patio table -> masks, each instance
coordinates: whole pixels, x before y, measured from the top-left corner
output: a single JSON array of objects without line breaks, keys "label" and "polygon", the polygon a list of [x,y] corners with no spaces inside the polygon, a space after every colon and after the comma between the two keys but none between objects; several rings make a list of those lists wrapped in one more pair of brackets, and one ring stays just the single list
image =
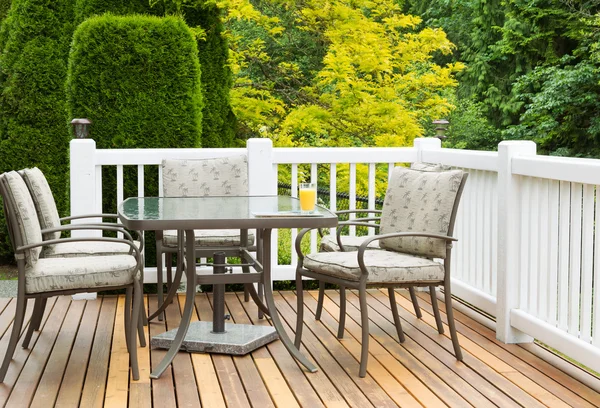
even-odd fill
[{"label": "patio table", "polygon": [[[337,226],[338,219],[336,215],[327,209],[317,206],[314,213],[308,215],[300,213],[300,204],[297,198],[286,196],[223,196],[219,197],[130,197],[120,204],[118,210],[119,217],[124,226],[133,230],[177,230],[185,233],[185,257],[187,266],[185,270],[187,284],[185,304],[180,325],[166,355],[151,374],[150,378],[159,378],[177,354],[185,339],[190,323],[194,307],[194,297],[197,284],[212,284],[217,286],[233,283],[263,283],[266,306],[277,334],[290,353],[294,357],[311,372],[315,372],[316,368],[294,345],[286,333],[275,306],[271,284],[271,233],[273,228],[328,228]],[[204,273],[196,270],[194,229],[257,229],[257,260],[246,250],[241,248],[242,261],[252,265],[256,271],[249,273]],[[223,297],[215,296],[213,308],[219,311],[224,311]],[[215,272],[223,272],[222,265],[215,262]]]}]

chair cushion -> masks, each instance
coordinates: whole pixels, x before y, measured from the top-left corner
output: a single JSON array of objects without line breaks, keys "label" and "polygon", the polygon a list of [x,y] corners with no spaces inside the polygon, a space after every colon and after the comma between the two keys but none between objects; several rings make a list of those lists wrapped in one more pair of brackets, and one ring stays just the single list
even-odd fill
[{"label": "chair cushion", "polygon": [[[446,235],[449,233],[450,219],[464,173],[460,170],[436,172],[418,171],[400,167],[395,167],[390,178],[381,216],[380,229],[380,235],[397,232],[422,232]],[[382,248],[433,258],[446,258],[446,241],[441,239],[435,239],[423,237],[386,238],[379,241]]]},{"label": "chair cushion", "polygon": [[[359,247],[364,241],[364,240],[370,236],[341,236],[342,243],[344,247],[345,251],[357,251]],[[320,244],[320,251],[325,252],[339,252],[340,250],[337,240],[335,235],[326,235],[322,237]],[[368,248],[375,249],[380,249],[379,242],[373,240],[368,246]]]},{"label": "chair cushion", "polygon": [[[12,207],[14,208],[17,225],[12,228],[18,228],[22,241],[22,245],[36,244],[42,242],[42,237],[40,225],[34,204],[30,193],[22,177],[16,171],[11,171],[4,174],[7,185],[8,198],[12,203]],[[25,251],[25,261],[28,266],[32,266],[38,259],[42,248],[41,246]]]},{"label": "chair cushion", "polygon": [[135,256],[129,255],[116,255],[112,256],[97,256],[66,258],[42,258],[33,266],[25,269],[25,289],[28,294],[60,290],[83,289],[96,289],[105,287],[120,286],[132,283],[139,273]]},{"label": "chair cushion", "polygon": [[[240,230],[195,230],[195,244],[197,247],[220,246],[240,246],[241,244]],[[177,247],[177,230],[167,230],[163,232],[163,246],[168,247]],[[248,244],[253,246],[255,238],[253,233],[248,233]]]},{"label": "chair cushion", "polygon": [[[417,257],[402,253],[381,250],[379,251],[365,251],[364,259],[369,271],[367,282],[372,283],[439,282],[444,280],[444,266],[438,262],[428,259]],[[331,276],[353,281],[358,281],[361,275],[361,271],[358,262],[357,252],[321,252],[308,255],[304,258],[304,268],[325,275]]]},{"label": "chair cushion", "polygon": [[[22,170],[22,175],[31,194],[37,213],[41,229],[55,228],[61,226],[60,219],[52,192],[46,178],[42,172],[36,166],[36,168]],[[43,235],[44,240],[57,239],[61,236],[61,232],[54,232],[52,233],[47,233]]]},{"label": "chair cushion", "polygon": [[429,171],[433,172],[440,171],[446,171],[451,170],[451,166],[449,166],[437,163],[436,163],[415,162],[411,164],[410,168],[414,170],[423,171]]},{"label": "chair cushion", "polygon": [[[129,245],[122,243],[90,241],[85,241],[81,242],[68,242],[44,247],[42,254],[42,258],[67,257],[98,256],[103,256],[123,254],[128,254],[131,249]],[[140,241],[133,241],[133,244],[140,248]]]},{"label": "chair cushion", "polygon": [[199,160],[162,160],[163,193],[165,197],[198,196],[222,196],[227,195],[248,196],[248,179],[247,158],[244,154],[236,156],[223,157]]}]

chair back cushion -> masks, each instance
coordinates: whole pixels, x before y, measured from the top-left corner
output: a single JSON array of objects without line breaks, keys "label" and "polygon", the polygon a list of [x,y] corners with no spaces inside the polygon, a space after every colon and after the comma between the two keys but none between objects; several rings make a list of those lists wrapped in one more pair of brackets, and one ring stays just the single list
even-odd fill
[{"label": "chair back cushion", "polygon": [[[380,234],[385,234],[397,232],[421,232],[448,235],[453,207],[458,204],[457,198],[464,172],[459,170],[433,172],[412,170],[402,167],[395,167],[392,172],[385,198],[381,218]],[[432,258],[446,258],[446,241],[427,237],[405,237],[384,239],[379,241],[382,248]]]},{"label": "chair back cushion", "polygon": [[[11,229],[14,233],[19,234],[19,239],[15,242],[15,246],[33,244],[42,242],[42,236],[39,222],[35,207],[30,193],[22,177],[15,170],[4,174],[6,182],[6,192],[7,196],[3,198],[9,200],[11,209],[14,213],[17,225],[12,225]],[[25,261],[28,266],[33,266],[38,260],[42,247],[39,247],[25,251]],[[7,222],[13,222],[12,217],[8,217]]]},{"label": "chair back cushion", "polygon": [[196,160],[162,160],[163,193],[164,197],[199,196],[223,196],[227,195],[242,196],[248,195],[248,168],[246,155],[233,156]]},{"label": "chair back cushion", "polygon": [[425,171],[444,171],[451,170],[451,166],[449,166],[437,163],[413,162],[415,163],[412,163],[410,168],[414,170]]},{"label": "chair back cushion", "polygon": [[[45,229],[59,227],[61,224],[55,201],[49,185],[43,173],[37,168],[25,169],[21,173],[30,192],[36,209],[41,229]],[[61,232],[45,233],[43,236],[44,240],[57,239],[61,236]]]}]

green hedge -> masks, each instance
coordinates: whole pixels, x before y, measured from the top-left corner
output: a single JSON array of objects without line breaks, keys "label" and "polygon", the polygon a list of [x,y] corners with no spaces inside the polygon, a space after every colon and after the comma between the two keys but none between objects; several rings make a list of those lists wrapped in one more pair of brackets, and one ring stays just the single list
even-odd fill
[{"label": "green hedge", "polygon": [[0,24],[2,21],[6,16],[10,8],[12,1],[13,0],[0,0]]},{"label": "green hedge", "polygon": [[[66,123],[64,89],[67,67],[66,62],[73,29],[72,0],[15,0],[2,26],[0,38],[0,172],[36,166],[44,172],[53,190],[60,214],[65,214],[67,210],[68,156],[68,145],[71,133]],[[12,252],[6,231],[3,227],[0,242],[0,257],[10,259]]]},{"label": "green hedge", "polygon": [[172,17],[163,18],[148,16],[116,16],[108,14],[84,21],[75,31],[70,55],[67,82],[67,101],[69,118],[86,117],[93,121],[93,136],[98,148],[137,148],[196,147],[200,146],[202,95],[196,42],[189,28],[180,18]]}]

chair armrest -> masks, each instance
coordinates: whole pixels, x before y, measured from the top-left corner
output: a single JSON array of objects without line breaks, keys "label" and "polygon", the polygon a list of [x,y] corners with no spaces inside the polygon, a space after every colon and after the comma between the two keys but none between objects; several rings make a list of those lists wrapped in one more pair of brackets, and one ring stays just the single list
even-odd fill
[{"label": "chair armrest", "polygon": [[[42,234],[56,232],[76,230],[92,230],[113,231],[120,232],[127,236],[130,241],[134,241],[132,237],[128,230],[126,230],[124,226],[120,224],[110,223],[103,223],[99,224],[71,224],[63,225],[59,227],[50,228],[42,230]],[[45,242],[50,242],[48,241],[42,241]]]},{"label": "chair armrest", "polygon": [[104,237],[79,237],[75,238],[62,238],[39,242],[39,243],[30,244],[18,247],[15,251],[15,254],[19,254],[27,250],[42,246],[53,245],[62,243],[73,242],[82,242],[86,241],[103,242],[108,242],[121,243],[129,245],[131,249],[130,253],[134,251],[139,265],[139,260],[141,256],[140,250],[134,245],[132,241],[125,239],[120,238]]},{"label": "chair armrest", "polygon": [[[140,243],[140,251],[143,251],[145,243],[143,231],[133,230],[128,230],[122,225],[124,224],[103,222],[101,223],[75,224],[66,224],[59,227],[44,229],[46,230],[42,230],[42,234],[54,232],[73,230],[90,229],[97,229],[95,228],[89,228],[90,226],[95,227],[100,227],[104,226],[117,227],[119,232],[126,234],[129,239],[133,240],[130,231],[134,231]],[[64,220],[81,219],[91,217],[96,217],[95,215],[93,216],[81,216],[67,217],[60,220]],[[115,214],[98,214],[97,216],[104,216],[108,217],[112,216],[119,217]],[[79,228],[83,225],[87,226],[87,228]]]},{"label": "chair armrest", "polygon": [[434,234],[425,232],[398,232],[396,233],[392,233],[380,235],[376,235],[369,238],[364,241],[360,246],[357,254],[359,266],[361,268],[361,272],[363,276],[368,275],[368,271],[367,267],[364,262],[364,254],[369,244],[374,241],[384,239],[398,237],[427,237],[446,240],[449,243],[454,241],[458,241],[458,239],[450,236],[438,234]]},{"label": "chair armrest", "polygon": [[369,209],[355,209],[353,210],[344,210],[336,211],[335,214],[338,215],[350,214],[363,213],[368,213],[381,214],[383,210]]},{"label": "chair armrest", "polygon": [[338,223],[338,226],[336,230],[336,240],[339,247],[342,252],[346,252],[346,251],[342,243],[341,234],[343,227],[352,225],[354,226],[358,226],[374,228],[379,228],[381,225],[364,222],[360,222],[366,219],[361,218],[356,221],[346,221]]},{"label": "chair armrest", "polygon": [[301,250],[301,242],[305,234],[310,231],[318,228],[314,227],[316,228],[305,228],[300,231],[297,236],[295,242],[295,248],[299,258],[299,264],[301,265],[304,255]]},{"label": "chair armrest", "polygon": [[117,219],[118,218],[118,214],[113,214],[104,213],[100,214],[92,214],[78,215],[60,218],[60,222],[73,220],[77,219],[92,218],[113,218]]}]

